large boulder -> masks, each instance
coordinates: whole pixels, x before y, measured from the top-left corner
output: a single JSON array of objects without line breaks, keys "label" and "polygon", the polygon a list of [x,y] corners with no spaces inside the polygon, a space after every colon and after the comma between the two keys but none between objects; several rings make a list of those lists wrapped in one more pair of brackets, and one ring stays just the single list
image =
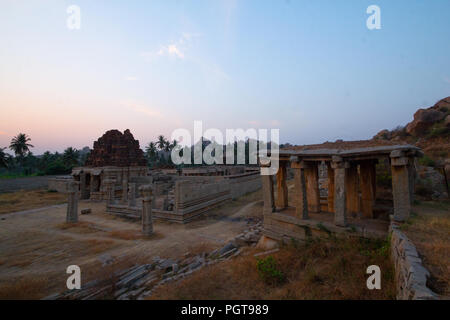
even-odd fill
[{"label": "large boulder", "polygon": [[432,167],[419,166],[418,171],[418,175],[416,183],[416,192],[420,193],[424,193],[432,198],[432,199],[436,200],[440,200],[448,198],[446,178],[439,171]]},{"label": "large boulder", "polygon": [[437,110],[433,108],[427,109],[419,109],[414,115],[414,120],[406,126],[406,132],[411,135],[418,136],[424,134],[431,126],[437,122],[441,121],[445,117],[445,113]]}]

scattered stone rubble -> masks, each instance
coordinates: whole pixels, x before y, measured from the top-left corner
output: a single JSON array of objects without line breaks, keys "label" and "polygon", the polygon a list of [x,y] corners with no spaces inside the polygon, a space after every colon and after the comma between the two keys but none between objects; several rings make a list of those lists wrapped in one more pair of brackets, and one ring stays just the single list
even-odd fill
[{"label": "scattered stone rubble", "polygon": [[[164,284],[184,278],[201,269],[206,266],[228,260],[241,254],[244,247],[255,246],[259,240],[262,233],[262,221],[250,219],[247,220],[248,228],[243,232],[225,244],[223,247],[216,249],[209,253],[205,252],[196,255],[186,252],[182,258],[175,260],[162,258],[155,255],[152,262],[144,265],[136,265],[128,269],[114,273],[110,279],[100,281],[95,280],[83,285],[81,290],[73,290],[50,296],[44,299],[71,299],[84,300],[108,298],[114,297],[114,299],[123,300],[139,300],[151,296],[155,289]],[[111,263],[110,256],[101,256],[104,265]]]}]

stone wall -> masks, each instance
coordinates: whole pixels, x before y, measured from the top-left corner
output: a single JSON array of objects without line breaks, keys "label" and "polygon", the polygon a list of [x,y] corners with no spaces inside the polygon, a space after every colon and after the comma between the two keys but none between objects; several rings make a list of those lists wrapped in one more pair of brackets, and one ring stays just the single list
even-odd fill
[{"label": "stone wall", "polygon": [[390,227],[391,241],[391,255],[395,269],[395,276],[397,296],[397,300],[434,300],[439,298],[439,296],[428,288],[426,284],[430,275],[427,269],[422,265],[422,261],[414,245],[400,229],[398,225],[391,223]]},{"label": "stone wall", "polygon": [[67,192],[67,186],[68,182],[72,181],[74,179],[70,176],[66,177],[50,178],[48,180],[48,190],[56,191],[59,192],[63,193]]},{"label": "stone wall", "polygon": [[236,199],[248,193],[256,191],[260,189],[262,185],[260,176],[258,171],[258,174],[253,173],[249,173],[240,175],[225,177],[225,180],[229,183],[231,194],[232,199]]}]

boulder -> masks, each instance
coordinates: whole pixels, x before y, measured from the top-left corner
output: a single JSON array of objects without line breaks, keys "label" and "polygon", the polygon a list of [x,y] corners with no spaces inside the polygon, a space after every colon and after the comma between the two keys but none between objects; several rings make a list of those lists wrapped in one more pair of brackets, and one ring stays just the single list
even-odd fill
[{"label": "boulder", "polygon": [[450,127],[450,115],[447,115],[444,122],[447,127]]},{"label": "boulder", "polygon": [[377,133],[373,138],[375,140],[389,140],[391,137],[391,132],[388,130],[384,129]]},{"label": "boulder", "polygon": [[414,115],[414,120],[406,126],[406,132],[411,135],[416,136],[420,135],[426,132],[431,126],[437,122],[441,121],[445,117],[445,113],[432,108],[426,109],[419,109]]}]

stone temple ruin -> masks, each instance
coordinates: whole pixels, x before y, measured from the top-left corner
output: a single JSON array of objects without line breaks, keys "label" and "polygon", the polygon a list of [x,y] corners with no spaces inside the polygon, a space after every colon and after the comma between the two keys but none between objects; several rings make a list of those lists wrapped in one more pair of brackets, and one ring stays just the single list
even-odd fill
[{"label": "stone temple ruin", "polygon": [[[211,166],[189,167],[178,169],[171,169],[149,170],[138,142],[127,129],[123,134],[117,130],[110,130],[94,143],[94,147],[84,167],[73,168],[72,175],[74,181],[69,183],[63,179],[65,191],[71,195],[75,192],[74,188],[78,188],[77,195],[80,199],[101,200],[106,200],[106,211],[111,214],[130,219],[142,220],[144,233],[151,234],[152,230],[152,219],[158,219],[180,223],[188,222],[210,209],[226,201],[237,198],[245,194],[261,188],[261,181],[258,167],[232,166]],[[73,212],[67,213],[71,221],[76,221]],[[75,204],[70,208],[76,208]]]},{"label": "stone temple ruin", "polygon": [[129,130],[125,130],[123,134],[117,130],[108,131],[94,143],[93,150],[90,154],[84,167],[77,167],[72,170],[72,175],[79,184],[80,199],[102,200],[106,199],[107,189],[104,180],[115,180],[116,189],[122,189],[124,185],[127,186],[128,182],[138,177],[146,176],[148,172],[148,168],[142,151],[139,146],[139,141],[135,140]]},{"label": "stone temple ruin", "polygon": [[[366,237],[386,237],[389,222],[389,214],[393,220],[400,222],[405,221],[409,216],[413,199],[415,168],[415,158],[423,156],[421,150],[415,146],[365,141],[353,141],[351,142],[340,142],[298,147],[279,151],[279,169],[276,176],[270,175],[261,176],[263,181],[264,215],[264,233],[267,237],[278,240],[298,239],[303,240],[312,235],[327,232],[349,232]],[[390,164],[392,176],[393,211],[389,212],[384,220],[377,205],[376,163],[384,161]],[[294,203],[288,203],[287,170],[294,171],[294,187],[291,194]],[[325,170],[325,193],[319,190],[319,173]],[[261,159],[261,166],[270,166],[269,158]],[[274,197],[274,181],[277,192]]]}]

